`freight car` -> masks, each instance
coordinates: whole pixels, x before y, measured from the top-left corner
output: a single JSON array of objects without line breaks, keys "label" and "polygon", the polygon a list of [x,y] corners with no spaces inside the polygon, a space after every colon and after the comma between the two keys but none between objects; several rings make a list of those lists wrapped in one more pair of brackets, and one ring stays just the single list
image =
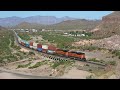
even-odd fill
[{"label": "freight car", "polygon": [[30,48],[33,49],[33,42],[31,41],[28,43],[30,44]]},{"label": "freight car", "polygon": [[37,51],[41,52],[42,50],[42,44],[37,44]]},{"label": "freight car", "polygon": [[50,54],[55,55],[56,53],[57,48],[53,45],[48,45],[48,49],[47,53]]},{"label": "freight car", "polygon": [[82,61],[86,61],[85,54],[85,53],[73,51],[65,50],[54,47],[56,46],[50,45],[44,45],[30,41],[30,42],[23,40],[18,36],[17,35],[17,39],[19,43],[23,46],[36,50],[39,52],[50,54],[60,56],[69,58]]}]

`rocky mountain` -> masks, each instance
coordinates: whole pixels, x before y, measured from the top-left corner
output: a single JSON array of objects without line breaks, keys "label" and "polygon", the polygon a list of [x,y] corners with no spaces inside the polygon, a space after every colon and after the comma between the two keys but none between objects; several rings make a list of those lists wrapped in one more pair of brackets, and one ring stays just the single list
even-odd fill
[{"label": "rocky mountain", "polygon": [[1,26],[0,25],[0,30],[6,30],[6,28],[5,28]]},{"label": "rocky mountain", "polygon": [[23,18],[18,17],[14,16],[13,17],[1,18],[0,19],[0,25],[3,26],[14,26],[23,22],[34,23],[47,25],[59,23],[63,21],[70,20],[74,20],[78,18],[73,18],[66,16],[61,18],[57,18],[53,16],[34,16]]},{"label": "rocky mountain", "polygon": [[120,35],[114,35],[112,36],[107,38],[101,39],[96,40],[96,39],[85,40],[81,40],[78,42],[73,43],[73,46],[84,46],[82,45],[86,46],[90,46],[90,45],[102,48],[110,49],[115,50],[120,50]]},{"label": "rocky mountain", "polygon": [[44,28],[45,29],[50,29],[55,30],[53,29],[64,30],[74,30],[79,29],[90,30],[94,28],[98,25],[99,25],[101,21],[99,20],[87,20],[83,19],[71,20],[67,20],[67,17],[66,19],[64,17],[64,19],[68,21],[63,21],[59,23],[50,25],[46,25],[34,23],[30,23],[24,22],[19,24],[12,28],[29,28],[27,29],[31,28],[42,29]]},{"label": "rocky mountain", "polygon": [[99,25],[101,21],[99,20],[90,20],[82,19],[78,19],[76,20],[69,20],[65,21],[52,25],[49,26],[49,28],[54,29],[69,30],[70,30],[73,29],[71,30],[78,29],[90,30],[94,28],[98,25]]},{"label": "rocky mountain", "polygon": [[102,20],[101,24],[100,24],[94,29],[91,31],[93,32],[95,37],[99,37],[103,38],[112,36],[113,35],[120,35],[120,11],[116,11],[108,15],[103,17]]}]

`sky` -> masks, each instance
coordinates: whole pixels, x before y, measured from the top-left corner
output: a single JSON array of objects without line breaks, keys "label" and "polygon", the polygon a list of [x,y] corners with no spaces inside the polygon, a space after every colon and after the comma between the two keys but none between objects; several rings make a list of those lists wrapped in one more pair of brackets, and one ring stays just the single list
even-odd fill
[{"label": "sky", "polygon": [[73,17],[73,18],[88,19],[102,19],[102,17],[107,15],[113,12],[114,11],[0,11],[0,18],[10,17],[15,16],[25,18],[25,17],[34,16],[40,15],[41,16],[55,16],[59,18],[66,16]]}]

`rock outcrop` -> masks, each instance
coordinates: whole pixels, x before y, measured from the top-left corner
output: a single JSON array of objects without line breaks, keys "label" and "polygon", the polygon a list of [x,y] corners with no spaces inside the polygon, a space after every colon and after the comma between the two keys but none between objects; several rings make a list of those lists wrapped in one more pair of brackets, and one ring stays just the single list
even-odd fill
[{"label": "rock outcrop", "polygon": [[[120,11],[116,11],[108,15],[103,17],[102,20],[101,24],[98,26],[92,31],[95,37],[99,37],[103,38],[112,36],[113,35],[120,35]],[[96,29],[97,27],[97,31]]]}]

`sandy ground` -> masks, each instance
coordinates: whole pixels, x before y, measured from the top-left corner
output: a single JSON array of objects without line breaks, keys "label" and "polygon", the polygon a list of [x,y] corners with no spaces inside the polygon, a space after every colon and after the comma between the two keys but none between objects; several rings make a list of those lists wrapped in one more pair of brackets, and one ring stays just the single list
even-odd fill
[{"label": "sandy ground", "polygon": [[61,77],[65,78],[78,79],[86,79],[87,75],[88,76],[92,74],[86,71],[80,70],[75,69],[77,68],[73,68],[67,73],[66,73],[62,76]]},{"label": "sandy ground", "polygon": [[29,50],[22,48],[21,47],[20,51],[27,52],[29,52]]},{"label": "sandy ground", "polygon": [[[6,66],[4,67],[7,68],[9,70],[17,72],[25,73],[28,74],[28,73],[32,75],[41,76],[48,76],[52,73],[52,69],[47,65],[43,65],[39,67],[34,69],[22,68],[16,69],[16,67],[20,64],[26,64],[30,62],[28,60],[24,60],[20,62],[18,61],[15,62],[17,63],[10,63]],[[67,73],[64,73],[64,75],[60,77],[62,78],[66,78],[77,79],[86,79],[86,77],[91,75],[93,73],[91,73],[87,71],[79,70],[75,67],[71,68]],[[89,58],[94,58],[92,57],[103,59],[103,60],[107,59],[105,54],[106,52],[105,53],[101,52],[103,53],[99,52],[85,52],[88,59]],[[0,73],[0,78],[1,78],[5,79],[4,78],[8,79],[9,78],[20,79],[23,77],[19,77],[9,73],[3,72],[5,73],[1,72],[3,73]],[[36,62],[40,62],[42,60],[42,61],[46,59],[46,58],[43,59],[41,59],[33,61],[32,62],[31,66],[32,64],[33,66]],[[84,63],[82,62],[78,62],[75,64],[82,66],[83,66]],[[113,78],[114,80],[115,76],[111,75],[113,76],[108,77],[111,78]],[[111,58],[108,58],[109,61]]]},{"label": "sandy ground", "polygon": [[26,78],[20,77],[12,74],[10,73],[9,73],[4,72],[0,73],[0,79],[28,79]]}]

